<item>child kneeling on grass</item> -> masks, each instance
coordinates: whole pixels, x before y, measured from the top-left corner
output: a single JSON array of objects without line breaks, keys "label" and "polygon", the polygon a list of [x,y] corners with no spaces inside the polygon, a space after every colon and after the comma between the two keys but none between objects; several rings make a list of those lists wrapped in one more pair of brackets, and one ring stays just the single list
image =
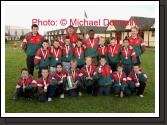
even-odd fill
[{"label": "child kneeling on grass", "polygon": [[71,89],[68,91],[70,96],[82,96],[81,89],[83,86],[83,73],[79,70],[81,69],[77,68],[77,59],[72,59],[70,63],[71,65],[71,67],[68,73],[68,76],[66,76],[71,78],[69,79],[67,77],[67,85],[68,87],[68,82],[71,82],[69,80],[72,79],[73,85],[74,89]]},{"label": "child kneeling on grass", "polygon": [[126,75],[123,71],[123,67],[120,63],[119,65],[118,63],[117,70],[115,73],[114,71],[112,75],[113,81],[113,87],[112,85],[113,89],[113,93],[116,95],[114,96],[118,96],[123,97],[124,95],[128,96],[132,93],[131,92],[128,86],[127,82]]},{"label": "child kneeling on grass", "polygon": [[96,84],[94,77],[93,79],[93,74],[96,68],[96,66],[92,65],[92,57],[88,56],[85,58],[86,65],[81,69],[81,70],[84,75],[84,86],[86,87],[87,93],[87,94],[91,94],[95,96],[97,95],[97,82]]},{"label": "child kneeling on grass", "polygon": [[143,98],[144,96],[143,97],[144,90],[146,86],[147,76],[140,68],[140,65],[139,64],[135,64],[133,67],[133,71],[131,72],[127,78],[129,85],[130,88],[132,92],[135,91],[136,91],[136,93],[139,97]]},{"label": "child kneeling on grass", "polygon": [[97,81],[99,87],[98,91],[98,95],[104,95],[102,94],[106,95],[109,95],[110,93],[110,89],[112,84],[112,80],[111,76],[112,74],[112,70],[109,65],[108,65],[106,60],[106,56],[102,55],[100,58],[100,63],[98,67],[96,69],[94,73],[94,77]]},{"label": "child kneeling on grass", "polygon": [[21,70],[21,76],[18,80],[18,82],[16,86],[16,91],[14,96],[14,100],[18,100],[20,96],[21,97],[24,97],[30,99],[28,100],[32,100],[32,98],[33,98],[37,83],[32,76],[28,73],[28,69],[24,68],[22,69]]},{"label": "child kneeling on grass", "polygon": [[49,74],[49,70],[47,69],[42,69],[41,71],[42,75],[38,80],[37,86],[38,86],[39,101],[52,101],[52,99],[55,93],[55,88],[54,84],[51,83],[51,78]]},{"label": "child kneeling on grass", "polygon": [[67,77],[66,73],[63,69],[63,67],[61,63],[57,63],[56,66],[56,71],[53,73],[52,82],[56,84],[56,94],[55,92],[56,96],[59,95],[60,95],[60,98],[64,98],[64,94],[65,88]]}]

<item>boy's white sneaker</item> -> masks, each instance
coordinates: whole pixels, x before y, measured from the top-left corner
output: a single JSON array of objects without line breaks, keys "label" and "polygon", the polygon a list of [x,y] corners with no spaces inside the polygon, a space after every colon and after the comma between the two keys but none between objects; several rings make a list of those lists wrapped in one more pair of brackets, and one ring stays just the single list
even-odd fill
[{"label": "boy's white sneaker", "polygon": [[52,98],[50,96],[48,99],[48,102],[52,101]]},{"label": "boy's white sneaker", "polygon": [[77,94],[80,96],[82,96],[82,93],[80,92]]},{"label": "boy's white sneaker", "polygon": [[143,98],[145,96],[143,95],[139,95],[139,97]]},{"label": "boy's white sneaker", "polygon": [[64,94],[61,94],[60,97],[62,100],[64,98]]}]

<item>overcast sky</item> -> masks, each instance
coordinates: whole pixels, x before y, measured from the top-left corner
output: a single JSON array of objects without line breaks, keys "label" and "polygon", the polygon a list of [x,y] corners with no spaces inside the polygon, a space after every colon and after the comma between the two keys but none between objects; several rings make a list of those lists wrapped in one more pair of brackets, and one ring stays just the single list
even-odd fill
[{"label": "overcast sky", "polygon": [[[30,28],[32,23],[32,19],[39,19],[43,21],[48,19],[56,21],[56,19],[59,23],[60,19],[68,19],[66,20],[73,19],[84,19],[84,12],[85,10],[88,17],[87,20],[92,20],[103,19],[107,18],[108,19],[114,19],[127,20],[132,16],[152,17],[155,18],[155,6],[149,4],[144,4],[144,1],[140,4],[130,2],[129,5],[127,2],[126,5],[121,5],[117,3],[107,3],[103,2],[103,4],[96,2],[97,3],[92,2],[88,3],[89,2],[83,3],[81,4],[80,2],[76,3],[60,2],[55,2],[51,3],[47,2],[48,3],[36,2],[35,3],[29,2],[28,4],[23,2],[21,3],[17,3],[13,4],[13,3],[8,4],[4,3],[5,9],[5,25],[12,25],[19,26],[27,28]],[[46,31],[56,29],[63,28],[65,28],[58,23],[57,22],[57,26],[40,26],[39,32],[43,34],[45,30]],[[154,2],[151,3],[155,4]],[[123,4],[123,2],[120,3]]]}]

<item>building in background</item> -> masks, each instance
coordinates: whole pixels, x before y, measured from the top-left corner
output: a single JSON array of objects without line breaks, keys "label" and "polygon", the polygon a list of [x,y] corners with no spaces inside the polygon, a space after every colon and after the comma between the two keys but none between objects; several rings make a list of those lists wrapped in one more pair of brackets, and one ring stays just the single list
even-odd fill
[{"label": "building in background", "polygon": [[5,28],[5,38],[8,40],[19,40],[21,36],[22,36],[28,33],[29,31],[30,33],[30,29],[22,28],[24,27],[14,26],[6,25]]},{"label": "building in background", "polygon": [[[108,39],[111,37],[116,37],[118,43],[122,44],[123,39],[127,36],[130,36],[131,27],[136,26],[139,28],[139,35],[143,38],[146,43],[146,46],[150,47],[154,47],[155,45],[155,26],[154,28],[155,22],[155,18],[139,17],[133,16],[128,20],[112,20],[108,26],[84,26],[74,27],[74,30],[77,34],[82,35],[86,38],[88,38],[88,31],[92,29],[95,31],[95,37],[99,37],[102,36]],[[67,28],[65,29],[60,29],[49,31],[46,32],[46,35],[49,40],[53,39],[53,37],[59,37],[62,39],[64,34],[67,34]]]}]

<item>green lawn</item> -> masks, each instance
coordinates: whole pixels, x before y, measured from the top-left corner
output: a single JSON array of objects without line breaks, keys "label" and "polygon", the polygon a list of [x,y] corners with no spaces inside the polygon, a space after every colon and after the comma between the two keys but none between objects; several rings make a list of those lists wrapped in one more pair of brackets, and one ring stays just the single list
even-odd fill
[{"label": "green lawn", "polygon": [[[12,41],[11,41],[6,44],[5,51],[5,71],[6,69],[5,76],[5,92],[6,100],[5,98],[6,104],[5,109],[6,113],[22,113],[20,112],[29,113],[33,112],[35,113],[39,112],[44,113],[49,112],[49,113],[53,112],[64,113],[77,112],[84,113],[88,112],[89,113],[123,113],[154,113],[155,105],[155,91],[154,93],[155,85],[155,77],[154,73],[155,69],[155,56],[154,58],[155,53],[153,48],[151,49],[147,49],[147,50],[142,57],[142,63],[143,61],[142,69],[147,73],[148,77],[147,88],[146,86],[145,93],[144,92],[145,97],[143,98],[136,97],[134,93],[132,96],[128,97],[122,98],[111,96],[98,96],[96,97],[90,96],[85,93],[84,92],[82,97],[68,97],[66,94],[64,99],[55,98],[54,101],[50,102],[40,103],[37,99],[30,102],[26,100],[22,99],[16,102],[12,100],[12,95],[15,89],[15,85],[19,76],[20,70],[21,68],[26,67],[26,63],[25,60],[26,56],[22,50],[20,49],[13,50],[12,47]],[[35,78],[37,78],[37,71],[35,71]],[[17,43],[18,43],[19,46],[19,40]]]}]

